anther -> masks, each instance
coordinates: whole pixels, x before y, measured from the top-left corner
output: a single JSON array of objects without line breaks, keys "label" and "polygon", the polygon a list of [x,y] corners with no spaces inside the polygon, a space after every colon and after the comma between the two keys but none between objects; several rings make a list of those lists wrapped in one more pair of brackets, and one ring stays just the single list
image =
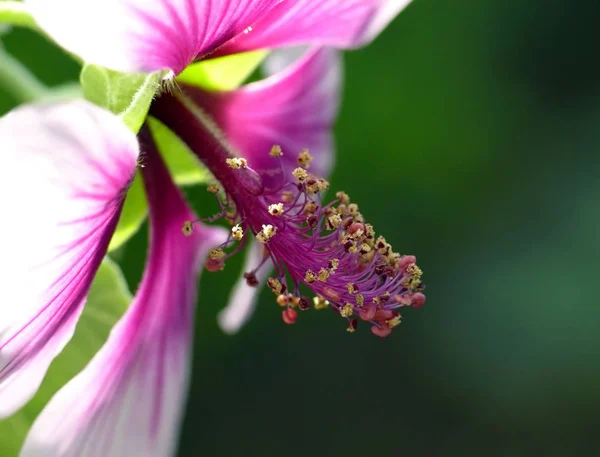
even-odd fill
[{"label": "anther", "polygon": [[211,185],[207,186],[207,190],[209,193],[216,194],[220,191],[220,186],[216,184],[209,184]]},{"label": "anther", "polygon": [[330,304],[328,300],[321,296],[315,296],[313,299],[313,303],[316,310],[321,310],[327,308]]},{"label": "anther", "polygon": [[273,216],[281,216],[283,213],[283,203],[279,203],[275,204],[271,204],[268,208],[268,212]]},{"label": "anther", "polygon": [[353,312],[353,307],[351,303],[347,303],[342,307],[340,309],[340,315],[343,317],[348,317],[352,316]]},{"label": "anther", "polygon": [[310,309],[311,305],[309,297],[303,296],[299,298],[298,307],[303,311]]},{"label": "anther", "polygon": [[256,236],[257,241],[258,241],[263,244],[267,243],[276,233],[277,232],[277,228],[269,224],[267,225],[263,225],[261,230]]},{"label": "anther", "polygon": [[220,248],[216,248],[211,250],[209,255],[212,260],[220,260],[225,256],[225,252]]},{"label": "anther", "polygon": [[295,178],[301,183],[302,183],[307,179],[308,175],[307,171],[301,167],[297,167],[292,173]]},{"label": "anther", "polygon": [[193,232],[193,225],[191,221],[187,221],[183,224],[182,229],[182,231],[185,236],[191,236]]},{"label": "anther", "polygon": [[311,163],[313,159],[308,150],[309,149],[304,149],[299,153],[297,161],[299,166],[304,168],[307,169],[309,168]]},{"label": "anther", "polygon": [[243,158],[226,158],[226,163],[230,168],[235,169],[243,169],[247,167],[247,160]]},{"label": "anther", "polygon": [[248,272],[243,274],[243,276],[246,280],[247,285],[251,287],[256,287],[260,284],[254,272]]},{"label": "anther", "polygon": [[326,282],[330,275],[330,274],[329,270],[325,268],[321,268],[319,271],[318,278],[317,276],[318,281],[322,282]]},{"label": "anther", "polygon": [[337,197],[341,204],[347,205],[350,203],[350,199],[348,195],[344,192],[342,191],[340,191],[336,193],[336,197]]},{"label": "anther", "polygon": [[285,287],[278,279],[270,277],[267,281],[267,286],[278,296],[285,292]]},{"label": "anther", "polygon": [[244,234],[243,230],[239,224],[238,224],[231,228],[232,237],[237,241],[239,241],[243,239]]},{"label": "anther", "polygon": [[280,157],[284,154],[280,145],[273,145],[269,153],[270,156],[274,158],[279,157]]},{"label": "anther", "polygon": [[311,270],[310,269],[306,271],[304,279],[306,283],[311,284],[315,282],[318,278],[316,274]]},{"label": "anther", "polygon": [[352,319],[349,321],[349,325],[346,332],[353,333],[356,331],[358,324],[358,323],[357,319]]}]

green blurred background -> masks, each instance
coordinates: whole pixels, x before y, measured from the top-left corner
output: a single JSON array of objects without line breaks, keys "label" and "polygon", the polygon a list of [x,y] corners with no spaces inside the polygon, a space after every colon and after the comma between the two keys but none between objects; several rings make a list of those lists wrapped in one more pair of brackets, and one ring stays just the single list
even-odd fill
[{"label": "green blurred background", "polygon": [[[216,326],[216,315],[226,301],[241,260],[230,264],[224,273],[203,276],[198,313],[193,384],[183,430],[180,456],[345,456],[463,456],[600,455],[597,431],[600,421],[600,311],[597,286],[600,246],[600,177],[597,154],[600,143],[600,3],[596,1],[522,0],[416,0],[370,48],[346,54],[346,79],[342,111],[337,127],[338,158],[331,185],[346,190],[360,204],[363,212],[400,252],[416,254],[425,273],[428,301],[419,311],[406,312],[403,325],[388,339],[375,338],[365,326],[351,336],[340,321],[327,312],[303,313],[296,326],[284,326],[270,291],[264,291],[255,317],[236,337],[224,336]],[[34,34],[18,29],[4,38],[5,45],[51,85],[77,78],[78,66]],[[133,290],[139,281],[145,256],[145,227],[119,257]],[[9,94],[0,94],[0,113],[13,106]]]}]

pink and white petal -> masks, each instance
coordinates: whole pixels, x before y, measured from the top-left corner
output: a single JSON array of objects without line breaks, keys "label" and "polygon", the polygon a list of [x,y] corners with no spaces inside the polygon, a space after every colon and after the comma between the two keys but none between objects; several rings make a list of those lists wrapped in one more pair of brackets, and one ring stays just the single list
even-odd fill
[{"label": "pink and white petal", "polygon": [[375,14],[370,20],[360,39],[357,44],[362,46],[367,44],[378,36],[388,25],[412,0],[382,0]]},{"label": "pink and white petal", "polygon": [[[251,317],[255,310],[261,287],[255,287],[249,286],[244,278],[240,278],[234,287],[229,299],[229,304],[218,314],[218,321],[220,326],[223,331],[229,334],[236,334],[240,329]],[[252,241],[248,249],[244,263],[244,271],[249,272],[256,268],[262,261],[262,246],[257,243]],[[262,266],[256,274],[259,284],[264,284],[272,268],[272,263],[267,260],[267,264]]]},{"label": "pink and white petal", "polygon": [[281,181],[281,177],[273,173],[281,173],[279,161],[271,158],[268,153],[274,144],[280,145],[283,150],[282,163],[287,174],[297,166],[296,161],[298,153],[304,148],[308,148],[314,158],[310,171],[321,176],[328,174],[333,161],[334,150],[332,134],[332,127],[338,112],[341,82],[341,60],[338,50],[321,48],[308,50],[300,59],[285,68],[288,61],[284,53],[296,54],[294,50],[283,50],[272,58],[283,60],[284,64],[278,63],[275,67],[285,67],[282,71],[266,79],[229,92],[209,92],[194,88],[185,88],[190,97],[213,117],[228,139],[243,157],[247,158],[252,167],[262,173],[267,183],[275,185]]},{"label": "pink and white petal", "polygon": [[116,70],[128,72],[151,72],[161,70],[171,70],[176,75],[195,59],[211,52],[227,41],[243,32],[282,0],[61,0],[26,0],[39,24],[57,43],[90,63],[98,64]]},{"label": "pink and white petal", "polygon": [[196,219],[172,181],[155,148],[143,139],[146,153],[143,173],[150,207],[150,247],[144,275],[138,291],[126,313],[113,329],[105,345],[82,372],[75,377],[54,396],[35,422],[26,440],[20,457],[128,457],[132,456],[167,457],[174,456],[189,382],[192,338],[198,276],[208,250],[226,239],[223,229],[198,227],[188,238],[181,232],[184,222]]},{"label": "pink and white petal", "polygon": [[286,0],[278,5],[254,24],[249,31],[234,38],[217,51],[218,55],[230,54],[264,48],[271,49],[287,46],[301,45],[330,46],[341,48],[354,48],[364,45],[378,34],[411,0]]},{"label": "pink and white petal", "polygon": [[0,193],[3,197],[0,205],[4,219],[0,240],[0,270],[3,298],[0,308],[0,418],[10,415],[30,399],[38,388],[49,365],[71,337],[93,278],[105,253],[119,216],[124,195],[136,169],[138,146],[135,136],[112,114],[86,102],[77,101],[62,104],[26,106],[15,110],[0,120]]}]

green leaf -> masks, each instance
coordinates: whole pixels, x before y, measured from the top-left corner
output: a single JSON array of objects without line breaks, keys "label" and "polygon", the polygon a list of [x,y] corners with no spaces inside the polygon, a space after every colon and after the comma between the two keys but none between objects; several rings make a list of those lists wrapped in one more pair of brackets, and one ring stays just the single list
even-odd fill
[{"label": "green leaf", "polygon": [[0,23],[11,24],[16,26],[27,27],[38,31],[38,26],[24,3],[17,1],[11,1],[5,0],[0,2]]},{"label": "green leaf", "polygon": [[167,127],[159,121],[152,117],[148,117],[148,123],[157,146],[171,174],[178,185],[184,186],[205,183],[211,181],[212,176],[182,140]]},{"label": "green leaf", "polygon": [[122,120],[134,133],[138,132],[146,117],[151,103],[160,86],[160,82],[164,72],[157,72],[149,74],[129,74],[113,71],[100,66],[88,64],[82,70],[80,78],[85,98],[99,106],[104,107],[119,116]]},{"label": "green leaf", "polygon": [[0,456],[5,457],[16,457],[32,423],[50,399],[62,386],[83,369],[105,342],[113,325],[121,318],[131,300],[131,296],[122,273],[118,265],[106,257],[101,265],[92,286],[83,312],[72,339],[52,364],[40,388],[32,400],[22,409],[10,418],[0,422]]},{"label": "green leaf", "polygon": [[108,248],[109,252],[113,251],[120,247],[132,236],[137,232],[147,216],[148,207],[147,206],[147,201],[143,185],[141,174],[137,172],[133,182],[128,191],[120,218]]},{"label": "green leaf", "polygon": [[252,73],[264,59],[269,51],[261,50],[206,60],[189,66],[177,77],[177,81],[190,85],[200,87],[211,90],[231,90],[240,86]]}]

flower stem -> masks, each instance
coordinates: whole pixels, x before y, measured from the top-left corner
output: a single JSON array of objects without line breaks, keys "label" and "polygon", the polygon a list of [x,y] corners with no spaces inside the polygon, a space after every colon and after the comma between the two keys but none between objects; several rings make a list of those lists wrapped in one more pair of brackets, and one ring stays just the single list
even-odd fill
[{"label": "flower stem", "polygon": [[24,3],[16,1],[6,0],[0,0],[0,23],[4,23],[24,27],[36,30],[39,30],[38,26]]},{"label": "flower stem", "polygon": [[48,89],[18,60],[6,52],[0,46],[0,87],[10,94],[17,102],[22,103],[31,102],[48,96]]}]

